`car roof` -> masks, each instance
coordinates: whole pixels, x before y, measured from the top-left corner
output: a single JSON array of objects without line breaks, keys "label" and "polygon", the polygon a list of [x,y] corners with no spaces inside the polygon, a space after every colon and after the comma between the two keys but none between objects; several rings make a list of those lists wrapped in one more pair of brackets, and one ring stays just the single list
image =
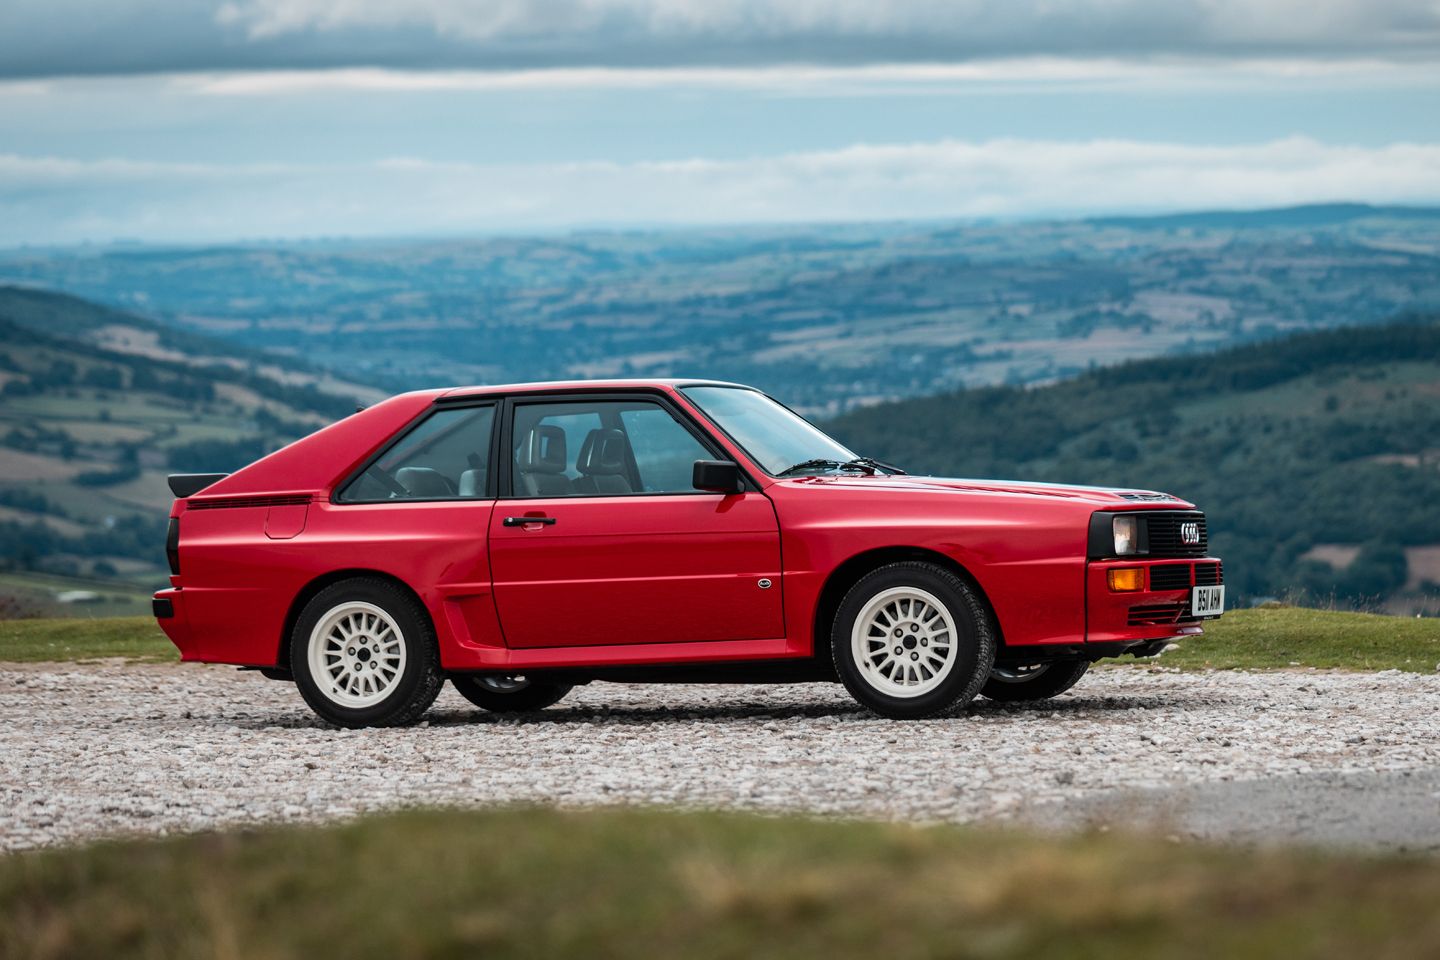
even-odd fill
[{"label": "car roof", "polygon": [[436,397],[449,399],[500,394],[602,389],[661,389],[694,386],[714,386],[755,389],[746,385],[722,381],[692,378],[649,378],[645,379],[606,379],[536,382],[458,387],[440,391]]}]

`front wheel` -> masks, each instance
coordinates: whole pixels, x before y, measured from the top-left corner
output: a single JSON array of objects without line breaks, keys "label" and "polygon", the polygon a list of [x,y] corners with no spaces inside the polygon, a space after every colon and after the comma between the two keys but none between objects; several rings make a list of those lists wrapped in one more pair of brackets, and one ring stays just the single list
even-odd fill
[{"label": "front wheel", "polygon": [[389,581],[365,577],[341,581],[320,591],[302,610],[290,638],[290,666],[296,685],[306,702],[322,719],[341,727],[398,726],[416,721],[433,703],[443,683],[434,633],[427,613],[415,598]]},{"label": "front wheel", "polygon": [[895,719],[923,718],[963,707],[973,699],[992,668],[995,649],[995,630],[989,613],[975,588],[950,571],[932,563],[909,561],[889,564],[866,575],[846,594],[839,607],[832,631],[832,654],[838,675],[855,700],[878,714]]},{"label": "front wheel", "polygon": [[460,694],[477,707],[493,712],[525,712],[542,710],[557,703],[571,691],[572,685],[521,677],[499,676],[458,676],[451,676],[451,683]]},{"label": "front wheel", "polygon": [[980,693],[988,699],[1000,702],[1012,702],[1033,701],[1051,698],[1068,690],[1084,676],[1090,664],[1083,660],[1066,660],[1026,664],[999,664],[994,667]]}]

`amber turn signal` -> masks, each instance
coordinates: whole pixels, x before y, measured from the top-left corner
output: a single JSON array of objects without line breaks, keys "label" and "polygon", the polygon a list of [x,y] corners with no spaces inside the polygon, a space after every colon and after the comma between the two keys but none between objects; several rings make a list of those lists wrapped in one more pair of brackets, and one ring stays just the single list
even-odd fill
[{"label": "amber turn signal", "polygon": [[1129,592],[1140,591],[1144,589],[1144,568],[1120,568],[1109,570],[1107,574],[1108,585],[1111,591],[1120,592]]}]

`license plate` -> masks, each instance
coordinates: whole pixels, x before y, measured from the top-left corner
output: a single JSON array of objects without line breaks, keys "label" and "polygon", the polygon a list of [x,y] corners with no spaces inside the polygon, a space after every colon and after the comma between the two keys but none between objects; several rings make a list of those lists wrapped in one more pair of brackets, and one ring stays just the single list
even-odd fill
[{"label": "license plate", "polygon": [[1191,611],[1194,617],[1219,617],[1224,611],[1224,585],[1215,586],[1197,586],[1192,589]]}]

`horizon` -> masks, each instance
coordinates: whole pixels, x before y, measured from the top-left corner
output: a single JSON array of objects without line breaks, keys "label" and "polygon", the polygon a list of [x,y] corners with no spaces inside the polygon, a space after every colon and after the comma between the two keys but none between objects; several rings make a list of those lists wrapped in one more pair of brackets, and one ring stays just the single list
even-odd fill
[{"label": "horizon", "polygon": [[[1204,216],[1219,217],[1276,214],[1333,209],[1364,208],[1364,216],[1418,215],[1440,217],[1440,204],[1372,204],[1361,201],[1339,200],[1295,205],[1223,208],[1203,207],[1072,216],[948,217],[835,220],[745,221],[711,223],[583,224],[526,230],[482,230],[448,233],[398,233],[280,237],[222,237],[206,240],[170,241],[120,237],[53,244],[24,243],[0,247],[0,256],[31,253],[47,255],[139,249],[160,250],[244,249],[377,247],[616,236],[662,236],[692,233],[794,233],[848,227],[871,230],[893,227],[899,230],[1095,224]],[[29,286],[21,280],[0,277],[0,286]],[[1358,217],[1333,221],[1339,224]]]}]

